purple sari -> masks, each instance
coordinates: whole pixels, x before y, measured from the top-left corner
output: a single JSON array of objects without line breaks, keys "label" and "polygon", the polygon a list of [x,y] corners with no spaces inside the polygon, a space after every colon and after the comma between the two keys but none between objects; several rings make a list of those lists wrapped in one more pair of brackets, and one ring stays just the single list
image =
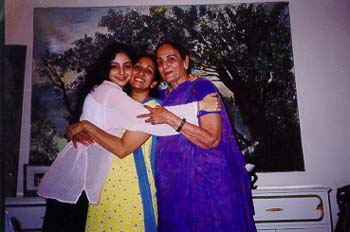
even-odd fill
[{"label": "purple sari", "polygon": [[[222,122],[221,144],[216,148],[205,150],[195,145],[181,135],[158,137],[158,142],[156,150],[156,181],[159,216],[158,230],[169,232],[173,231],[182,232],[192,231],[211,232],[209,231],[246,232],[256,231],[253,219],[254,212],[249,177],[244,167],[244,158],[236,143],[225,108],[223,106],[220,114]],[[200,100],[209,93],[218,91],[210,81],[200,78],[192,81],[187,81],[181,84],[164,98],[163,105],[168,106],[187,103]]]}]

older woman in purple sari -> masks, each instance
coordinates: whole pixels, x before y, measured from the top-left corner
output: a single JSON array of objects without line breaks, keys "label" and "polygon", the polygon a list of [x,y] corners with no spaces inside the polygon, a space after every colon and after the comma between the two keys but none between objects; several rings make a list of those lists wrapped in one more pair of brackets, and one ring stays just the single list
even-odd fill
[{"label": "older woman in purple sari", "polygon": [[[244,158],[235,140],[228,116],[223,106],[221,112],[199,112],[199,127],[186,122],[186,119],[169,120],[168,112],[162,107],[158,107],[143,117],[148,117],[147,121],[154,124],[177,121],[170,125],[182,134],[171,136],[159,137],[156,152],[156,180],[159,217],[158,227],[160,231],[210,231],[245,232],[256,231],[253,218],[254,211],[250,186],[250,179],[244,167]],[[200,100],[209,93],[217,92],[215,86],[208,80],[201,78],[195,78],[189,74],[189,53],[181,46],[171,42],[163,42],[156,51],[158,68],[162,77],[171,87],[163,91],[163,106],[177,105]]]}]

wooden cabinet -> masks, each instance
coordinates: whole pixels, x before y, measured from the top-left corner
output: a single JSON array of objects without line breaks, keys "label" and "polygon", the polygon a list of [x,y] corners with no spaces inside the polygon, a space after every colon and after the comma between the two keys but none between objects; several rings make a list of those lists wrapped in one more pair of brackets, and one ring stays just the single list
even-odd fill
[{"label": "wooden cabinet", "polygon": [[272,231],[277,232],[331,232],[331,219],[329,201],[328,188],[318,187],[304,187],[290,187],[262,188],[253,191],[253,200],[256,214],[254,218],[259,232],[268,232]]}]

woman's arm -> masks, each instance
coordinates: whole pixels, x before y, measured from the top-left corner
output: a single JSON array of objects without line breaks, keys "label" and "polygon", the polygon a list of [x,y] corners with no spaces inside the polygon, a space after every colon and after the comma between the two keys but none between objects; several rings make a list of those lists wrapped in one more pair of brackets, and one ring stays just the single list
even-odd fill
[{"label": "woman's arm", "polygon": [[148,118],[144,121],[150,123],[154,125],[157,124],[162,124],[166,123],[174,129],[179,131],[182,135],[188,139],[193,143],[198,146],[204,149],[208,149],[213,148],[219,145],[221,137],[221,121],[220,114],[216,113],[208,114],[201,116],[199,126],[193,125],[192,123],[186,122],[183,124],[182,128],[178,128],[181,124],[183,119],[170,112],[163,107],[159,106],[153,108],[145,106],[150,112],[149,114],[145,114],[138,116],[141,118]]},{"label": "woman's arm", "polygon": [[189,103],[185,104],[170,106],[165,106],[166,109],[176,115],[182,118],[186,118],[191,120],[188,121],[194,121],[190,118],[194,118],[195,115],[195,120],[197,123],[197,118],[198,112],[202,111],[211,112],[220,112],[221,110],[221,105],[217,95],[219,93],[213,92],[215,93],[210,93],[205,96],[201,101],[195,102],[197,106],[196,110],[191,110],[191,108],[192,107],[188,106],[194,103]]},{"label": "woman's arm", "polygon": [[[163,107],[166,109],[181,118],[185,118],[194,125],[198,125],[198,118],[197,116],[199,111],[216,112],[221,111],[221,105],[218,98],[217,93],[210,93],[205,96],[201,101],[178,105],[173,106],[169,106]],[[139,118],[132,123],[125,124],[125,129],[133,131],[143,131],[152,134],[160,136],[165,136],[179,134],[171,128],[166,124],[160,124],[155,127],[155,126],[145,124],[143,120],[139,120]]]},{"label": "woman's arm", "polygon": [[[109,151],[121,158],[124,157],[139,147],[149,138],[149,134],[142,132],[126,132],[122,139],[119,138],[104,131],[86,120],[82,120],[81,122],[68,126],[67,133],[68,138],[72,140],[75,147],[76,147],[78,142],[84,145],[88,145],[94,142],[96,142]],[[135,108],[131,107],[139,104],[134,101],[120,91],[110,91],[109,97],[107,97],[107,103],[106,110],[107,120],[106,124],[113,128],[113,125],[123,125],[124,129],[133,129],[129,128],[136,125],[133,123],[126,123],[128,119],[133,118],[130,112]],[[218,104],[218,100],[216,94],[208,94],[202,101],[198,102],[199,110],[212,111],[220,111],[220,104]],[[173,129],[164,124],[155,126],[145,124],[143,119],[138,119],[143,124],[149,127],[155,128],[166,127],[171,130],[170,134],[177,134],[177,132]],[[191,112],[197,123],[197,103],[195,103],[195,111]],[[178,111],[182,109],[183,105],[176,106]],[[128,104],[123,100],[128,99]],[[119,115],[123,116],[121,120]],[[123,110],[126,106],[127,109]]]},{"label": "woman's arm", "polygon": [[[208,149],[217,147],[220,143],[221,137],[221,121],[220,114],[208,114],[200,117],[200,121],[199,126],[194,125],[190,123],[186,122],[181,129],[180,132],[182,135],[196,145],[204,149]],[[172,128],[177,129],[181,123],[182,119],[178,117],[173,119],[169,124]]]},{"label": "woman's arm", "polygon": [[149,134],[142,132],[126,131],[121,138],[108,133],[86,120],[82,121],[69,126],[66,133],[68,138],[72,140],[75,147],[77,146],[77,142],[81,143],[86,146],[95,142],[120,158],[124,158],[135,150],[143,144],[150,136]]},{"label": "woman's arm", "polygon": [[[66,133],[69,139],[73,140],[73,144],[76,148],[78,142],[86,146],[95,142],[94,136],[90,129],[98,128],[101,135],[101,140],[102,142],[104,137],[101,129],[99,128],[87,120],[82,120],[82,121],[71,125],[68,127]],[[214,112],[222,110],[217,96],[217,93],[210,93],[205,96],[202,100],[198,102],[198,110],[200,111],[202,110],[210,112]],[[171,108],[179,110],[184,105],[178,105],[176,106],[171,106],[167,108]],[[112,136],[115,138],[119,138],[105,132],[105,140],[110,136],[106,136],[108,135]],[[106,145],[108,150],[110,150],[111,145]],[[126,123],[124,129],[129,129]],[[116,154],[116,151],[110,151],[112,152]],[[115,115],[120,115],[119,113]],[[119,117],[114,117],[115,119]],[[88,123],[90,125],[85,125]],[[94,125],[95,128],[91,126]],[[174,133],[176,133],[173,129]],[[91,134],[92,136],[88,135]],[[143,120],[142,121],[144,124]]]},{"label": "woman's arm", "polygon": [[[147,113],[147,110],[140,103],[135,101],[129,97],[124,93],[120,91],[111,91],[105,94],[107,95],[103,103],[105,109],[104,124],[104,128],[119,129],[124,129],[134,131],[142,131],[147,133],[162,136],[179,134],[166,124],[155,126],[145,123],[143,119],[136,118],[137,115]],[[175,114],[182,118],[183,117],[187,118],[189,122],[194,124],[198,124],[198,120],[197,116],[198,112],[197,102],[193,102],[182,105],[175,107],[176,106],[169,107],[175,109]],[[211,96],[216,102],[218,101],[216,96]],[[217,103],[214,103],[214,110],[216,110]],[[88,116],[85,118],[81,118],[91,121]],[[95,90],[92,94],[98,91]],[[198,105],[201,107],[201,104]]]},{"label": "woman's arm", "polygon": [[[68,126],[66,134],[68,138],[72,140],[75,148],[78,142],[86,146],[96,142],[103,147],[120,158],[123,158],[135,150],[145,142],[150,136],[150,135],[144,132],[130,131],[125,132],[122,138],[110,134],[86,120]],[[198,102],[198,110],[208,111],[212,112],[222,110],[216,93],[212,93],[207,95],[204,99]],[[190,123],[187,123],[182,130],[185,137],[191,138],[190,140],[197,145],[203,147],[205,147],[214,142],[199,140],[195,138],[202,138],[203,134],[196,130],[196,126]],[[169,121],[171,127],[175,129],[176,124],[182,120],[174,114],[171,114],[177,117],[175,117]],[[194,137],[192,136],[191,132],[196,132],[201,134]],[[206,124],[205,120],[201,118],[201,124]],[[212,136],[206,134],[205,138],[211,138]],[[208,131],[213,131],[213,128],[208,128]],[[146,106],[148,109],[152,110],[153,108]],[[180,105],[174,107],[180,107]],[[213,124],[209,124],[211,127]],[[186,131],[190,130],[190,132]]]}]

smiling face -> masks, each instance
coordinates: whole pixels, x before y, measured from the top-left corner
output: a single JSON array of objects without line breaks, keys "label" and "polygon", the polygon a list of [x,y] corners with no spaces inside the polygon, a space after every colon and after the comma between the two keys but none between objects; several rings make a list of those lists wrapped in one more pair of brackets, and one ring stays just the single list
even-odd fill
[{"label": "smiling face", "polygon": [[164,81],[165,81],[173,87],[175,87],[179,84],[187,80],[187,70],[189,63],[189,58],[187,55],[184,60],[180,54],[178,50],[173,47],[169,44],[162,44],[158,49],[156,53],[157,59],[157,63],[158,69]]},{"label": "smiling face", "polygon": [[133,74],[130,83],[133,89],[145,90],[149,90],[149,89],[154,87],[157,83],[158,82],[154,81],[154,76],[156,71],[156,67],[154,62],[153,61],[150,57],[141,57],[134,66]]},{"label": "smiling face", "polygon": [[133,67],[132,62],[130,58],[126,53],[120,52],[118,53],[117,53],[114,59],[110,62],[111,68],[109,74],[109,79],[113,82],[117,84],[119,86],[123,88],[129,81],[132,75],[133,69]]}]

